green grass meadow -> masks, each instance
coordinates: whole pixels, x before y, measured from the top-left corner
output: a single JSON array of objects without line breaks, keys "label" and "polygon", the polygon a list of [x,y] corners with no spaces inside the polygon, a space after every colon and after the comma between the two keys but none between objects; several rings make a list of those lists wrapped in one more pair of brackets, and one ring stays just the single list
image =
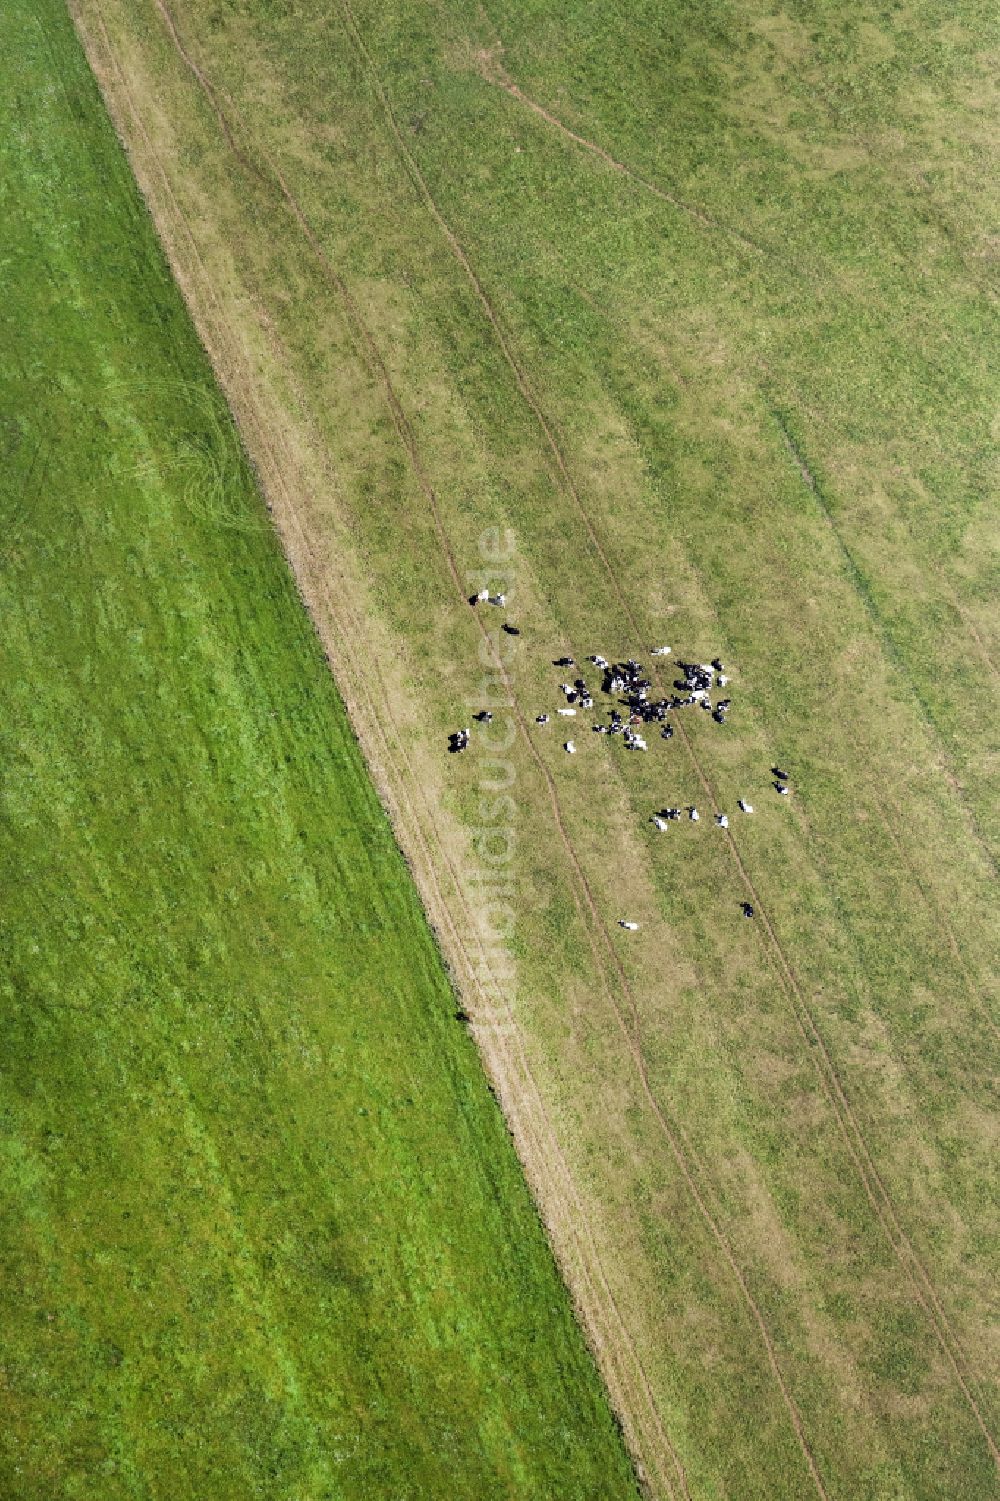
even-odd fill
[{"label": "green grass meadow", "polygon": [[[319,551],[346,537],[342,585],[390,649],[400,686],[382,716],[405,726],[412,777],[399,773],[399,799],[425,809],[429,853],[407,846],[424,891],[445,890],[481,824],[480,749],[449,759],[443,748],[478,688],[481,616],[468,609],[448,567],[473,568],[487,527],[511,528],[517,543],[511,614],[522,633],[509,678],[522,729],[513,739],[518,1033],[578,1192],[622,1327],[602,1345],[603,1366],[658,1497],[707,1501],[979,1501],[998,1496],[996,1046],[997,668],[993,209],[995,16],[976,0],[895,5],[776,0],[696,5],[684,0],[396,0],[80,0],[74,8],[227,391],[294,432],[301,519]],[[559,703],[557,656],[644,655],[655,641],[694,661],[720,654],[732,668],[734,710],[725,732],[698,714],[688,734],[636,758],[581,730],[574,759],[534,715]],[[655,834],[650,812],[700,802],[703,821]],[[778,800],[767,771],[777,760],[793,771],[793,797]],[[475,932],[474,902],[454,902],[461,941]],[[711,824],[712,806],[729,809],[731,843]],[[739,915],[751,881],[759,920]],[[650,1405],[675,1454],[658,1445]],[[237,327],[254,359],[233,353]]]},{"label": "green grass meadow", "polygon": [[[475,1023],[490,1021],[476,977],[486,898],[467,880],[484,820],[484,743],[450,759],[444,746],[481,691],[484,613],[464,601],[490,527],[514,535],[510,617],[521,628],[493,733],[510,717],[513,957],[507,1026],[476,1029],[604,1377],[656,1501],[991,1501],[1000,1496],[997,1170],[998,538],[996,498],[996,13],[979,0],[718,0],[71,0],[70,7],[191,312],[234,411],[435,929]],[[12,0],[5,11],[2,256],[3,414],[6,869],[10,1228],[6,1446],[16,1495],[190,1495],[610,1497],[632,1483],[492,1102],[263,510],[59,5]],[[559,703],[557,656],[646,656],[653,642],[730,667],[734,708],[725,731],[701,714],[644,758],[581,730],[575,758],[535,715]],[[656,834],[648,815],[663,804],[700,804],[703,819]],[[775,761],[793,773],[787,800],[769,785]]]},{"label": "green grass meadow", "polygon": [[633,1472],[472,1042],[455,1016],[456,998],[238,440],[62,3],[9,0],[0,16],[0,700],[0,1489],[5,1501],[213,1501],[546,1496],[604,1501],[636,1494]]}]

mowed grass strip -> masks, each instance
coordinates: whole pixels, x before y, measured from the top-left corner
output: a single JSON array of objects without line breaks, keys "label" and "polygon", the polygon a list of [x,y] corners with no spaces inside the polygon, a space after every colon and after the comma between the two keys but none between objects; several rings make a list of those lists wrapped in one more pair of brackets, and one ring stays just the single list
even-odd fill
[{"label": "mowed grass strip", "polygon": [[[363,566],[341,581],[394,640],[402,690],[378,706],[387,725],[402,719],[431,834],[414,861],[428,892],[464,862],[482,815],[480,751],[449,761],[443,743],[479,693],[479,628],[447,566],[475,566],[486,526],[510,526],[517,535],[515,613],[523,637],[510,676],[522,719],[559,702],[553,656],[643,653],[655,639],[702,660],[718,651],[733,668],[734,715],[725,733],[699,715],[665,752],[629,759],[588,734],[572,761],[551,726],[515,743],[520,1036],[592,1223],[610,1287],[694,1496],[793,1497],[828,1494],[902,1498],[995,1495],[996,1362],[990,1327],[995,1248],[991,986],[996,970],[989,843],[990,680],[966,614],[988,647],[982,336],[988,322],[979,282],[907,191],[885,206],[893,132],[856,159],[825,116],[804,160],[798,136],[766,150],[738,106],[776,86],[737,18],[672,6],[487,5],[212,6],[86,0],[83,26],[226,386],[251,414],[286,392],[279,427],[296,430],[301,516],[319,551],[346,534]],[[497,69],[678,201],[645,190],[498,86]],[[914,472],[929,456],[946,465],[955,508],[929,500],[912,526]],[[653,834],[651,809],[699,801],[704,823]],[[732,847],[710,823],[701,772],[731,817]],[[736,851],[758,894],[761,921],[744,923]],[[776,759],[793,767],[794,798],[778,803],[766,770]],[[461,938],[475,933],[475,897],[455,900]],[[874,90],[895,130],[908,124],[889,89]],[[891,251],[895,235],[916,246],[920,275]],[[839,20],[813,9],[818,51]],[[849,473],[860,504],[847,525],[841,480]],[[858,53],[833,49],[850,87]],[[741,822],[732,805],[743,793],[759,811]],[[904,620],[947,626],[909,639]],[[976,75],[968,46],[950,78]],[[614,925],[622,914],[642,921],[626,939]],[[561,474],[540,412],[566,460]]]},{"label": "mowed grass strip", "polygon": [[0,1490],[6,1498],[286,1498],[635,1496],[635,1478],[474,1048],[455,1016],[455,997],[225,407],[172,280],[62,4],[13,1],[0,22],[0,231],[7,295],[0,316],[0,690],[2,1122]]}]

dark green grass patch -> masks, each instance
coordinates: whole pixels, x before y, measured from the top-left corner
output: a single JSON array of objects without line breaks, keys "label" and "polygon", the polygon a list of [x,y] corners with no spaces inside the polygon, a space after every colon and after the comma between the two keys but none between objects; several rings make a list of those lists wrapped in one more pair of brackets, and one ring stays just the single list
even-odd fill
[{"label": "dark green grass patch", "polygon": [[8,1498],[229,1497],[615,1497],[635,1494],[631,1470],[471,1042],[460,1025],[440,959],[241,451],[61,4],[13,1],[0,25],[0,250],[6,290],[0,320],[0,852],[2,1434],[0,1492]]}]

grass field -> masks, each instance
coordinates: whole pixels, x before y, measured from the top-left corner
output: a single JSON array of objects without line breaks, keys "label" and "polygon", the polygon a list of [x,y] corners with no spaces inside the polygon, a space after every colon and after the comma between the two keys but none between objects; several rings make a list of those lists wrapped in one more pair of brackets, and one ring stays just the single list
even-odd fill
[{"label": "grass field", "polygon": [[[997,641],[991,297],[994,289],[995,16],[977,3],[688,5],[683,2],[371,0],[73,0],[73,11],[172,264],[255,462],[370,765],[442,943],[611,1396],[656,1496],[735,1501],[978,1501],[998,1494],[996,1072]],[[659,639],[690,658],[731,663],[734,711],[725,733],[703,715],[650,756],[627,757],[588,733],[572,762],[533,717],[556,703],[559,654],[643,655]],[[483,614],[463,602],[491,527],[512,531],[511,615],[523,632],[495,685],[503,765],[444,754],[446,732],[466,723],[493,655]],[[490,886],[478,878],[485,825],[507,835],[514,925],[507,973],[489,944]],[[662,803],[700,803],[704,822],[655,835],[647,816]],[[744,794],[759,812],[723,834],[708,815]],[[778,802],[766,771],[778,759],[794,773],[794,796]]]},{"label": "grass field", "polygon": [[633,1471],[471,1039],[455,1019],[456,999],[224,404],[171,277],[64,7],[13,0],[0,18],[0,248],[7,292],[0,320],[0,683],[2,687],[2,1213],[0,1217],[0,1492],[7,1501],[134,1498],[318,1498],[637,1495]]}]

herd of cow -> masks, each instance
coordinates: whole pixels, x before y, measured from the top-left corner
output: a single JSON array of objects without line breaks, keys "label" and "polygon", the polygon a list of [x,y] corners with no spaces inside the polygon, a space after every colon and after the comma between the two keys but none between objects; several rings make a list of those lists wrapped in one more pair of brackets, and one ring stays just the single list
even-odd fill
[{"label": "herd of cow", "polygon": [[[647,726],[660,726],[660,739],[671,740],[675,730],[668,717],[684,708],[699,708],[724,727],[731,704],[729,697],[712,697],[714,689],[726,689],[729,679],[718,656],[709,663],[676,662],[680,673],[673,685],[675,692],[659,698],[651,697],[653,684],[638,661],[612,662],[597,653],[587,659],[602,676],[600,692],[617,702],[608,710],[608,723],[591,723],[591,732],[606,736],[621,736],[625,750],[645,753],[649,748],[643,732]],[[582,674],[560,685],[565,702],[554,711],[557,716],[570,719],[595,708],[595,699]],[[697,806],[666,807],[650,815],[656,831],[664,832],[686,812],[689,822],[701,821]],[[449,751],[463,753],[470,744],[471,728],[464,728],[449,735]],[[774,790],[782,797],[790,794],[788,773],[775,765],[771,769]],[[492,596],[485,591],[469,600],[474,605],[484,602],[503,608],[507,602],[503,594]],[[555,660],[553,666],[563,669],[576,667],[574,659],[565,655]],[[740,797],[736,805],[743,815],[753,815],[753,804]],[[672,655],[669,645],[651,648],[654,658]],[[715,824],[725,829],[730,825],[726,812],[715,813]],[[567,755],[577,754],[577,746],[571,737],[562,746]],[[534,722],[542,727],[550,723],[550,713],[540,712]],[[753,918],[754,907],[744,900],[740,905],[744,917]],[[629,931],[637,930],[639,924],[622,918],[618,925]],[[493,714],[483,709],[474,719],[489,724]],[[520,634],[513,626],[502,627],[510,635]]]}]

